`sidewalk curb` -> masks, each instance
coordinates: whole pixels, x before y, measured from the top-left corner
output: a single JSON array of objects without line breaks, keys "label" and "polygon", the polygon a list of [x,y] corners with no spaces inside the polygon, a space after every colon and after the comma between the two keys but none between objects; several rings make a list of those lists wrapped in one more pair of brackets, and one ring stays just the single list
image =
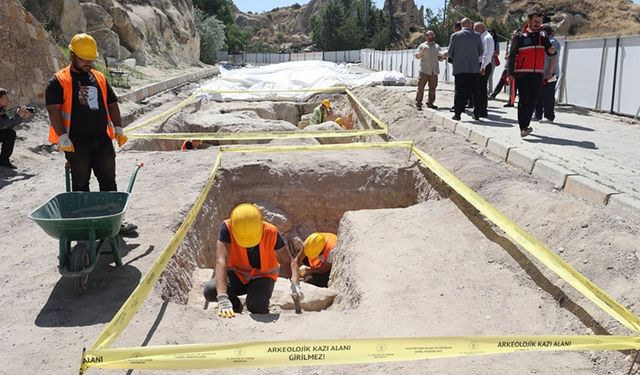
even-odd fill
[{"label": "sidewalk curb", "polygon": [[503,141],[483,134],[479,130],[470,128],[469,125],[448,118],[443,114],[431,109],[427,110],[433,112],[433,119],[436,124],[442,123],[443,127],[455,134],[463,135],[468,140],[485,148],[486,152],[509,164],[537,177],[550,182],[556,188],[561,189],[577,197],[592,203],[611,206],[615,210],[621,209],[640,216],[640,201],[617,190],[601,184],[577,173],[571,171],[550,161],[542,159],[534,153],[508,144]]},{"label": "sidewalk curb", "polygon": [[163,91],[168,90],[174,87],[188,82],[197,80],[211,76],[219,73],[219,69],[216,66],[211,68],[207,68],[199,71],[186,74],[175,77],[162,81],[153,83],[128,92],[118,96],[118,102],[123,103],[121,102],[128,101],[139,102],[147,97],[155,95]]}]

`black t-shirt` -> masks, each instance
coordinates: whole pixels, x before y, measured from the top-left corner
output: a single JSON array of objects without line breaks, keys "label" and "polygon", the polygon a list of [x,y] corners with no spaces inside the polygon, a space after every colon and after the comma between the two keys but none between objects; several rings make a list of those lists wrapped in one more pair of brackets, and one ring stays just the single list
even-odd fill
[{"label": "black t-shirt", "polygon": [[[73,86],[70,136],[72,139],[81,136],[97,137],[106,135],[107,117],[107,108],[105,108],[100,88],[96,79],[91,73],[77,72],[71,71]],[[63,88],[55,76],[49,80],[45,91],[46,105],[63,104]],[[78,93],[81,86],[89,86],[97,89],[97,109],[91,109],[88,104],[83,104],[79,102]],[[110,104],[117,102],[117,98],[111,86],[107,83],[107,103]]]},{"label": "black t-shirt", "polygon": [[[258,244],[254,247],[245,249],[247,250],[248,259],[251,266],[256,269],[260,269],[261,264],[259,246]],[[220,225],[218,240],[224,243],[229,244],[231,243],[231,235],[224,221]],[[285,246],[284,240],[278,231],[277,240],[274,249],[274,251],[281,248]]]}]

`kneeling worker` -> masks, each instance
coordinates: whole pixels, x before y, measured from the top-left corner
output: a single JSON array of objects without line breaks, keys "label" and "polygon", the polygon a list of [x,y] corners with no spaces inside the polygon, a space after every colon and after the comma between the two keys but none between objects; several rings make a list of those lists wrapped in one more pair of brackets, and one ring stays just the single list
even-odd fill
[{"label": "kneeling worker", "polygon": [[331,103],[329,99],[324,99],[321,104],[317,106],[314,110],[310,119],[309,120],[309,125],[317,125],[329,120],[328,116],[332,115],[333,111],[331,107]]},{"label": "kneeling worker", "polygon": [[298,295],[302,295],[300,290],[298,269],[286,247],[283,239],[277,228],[271,224],[263,221],[262,212],[254,204],[244,203],[235,207],[231,213],[230,218],[221,223],[216,248],[216,254],[215,277],[206,284],[204,290],[204,296],[209,301],[218,301],[217,316],[231,318],[237,313],[242,313],[243,307],[238,295],[247,295],[246,302],[247,308],[251,313],[262,314],[269,314],[269,301],[273,293],[275,281],[278,277],[281,263],[291,268],[293,289]]},{"label": "kneeling worker", "polygon": [[298,254],[295,259],[295,265],[300,264],[299,273],[303,277],[305,282],[320,287],[327,287],[332,266],[332,262],[329,256],[335,247],[337,242],[337,235],[330,233],[320,233],[316,232],[311,234],[304,242],[303,248]]}]

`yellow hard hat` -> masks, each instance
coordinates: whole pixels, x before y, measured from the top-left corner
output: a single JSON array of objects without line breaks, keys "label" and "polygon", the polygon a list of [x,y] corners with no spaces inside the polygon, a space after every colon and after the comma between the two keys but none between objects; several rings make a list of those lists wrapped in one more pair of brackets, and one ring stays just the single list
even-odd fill
[{"label": "yellow hard hat", "polygon": [[231,213],[230,217],[232,233],[233,238],[239,246],[247,248],[253,247],[259,244],[261,240],[263,232],[263,216],[261,211],[254,204],[244,203],[235,207]]},{"label": "yellow hard hat", "polygon": [[325,237],[321,233],[315,232],[308,236],[304,243],[303,248],[304,253],[308,258],[313,259],[318,257],[324,248],[325,244]]},{"label": "yellow hard hat", "polygon": [[342,117],[338,117],[337,119],[336,117],[335,123],[336,123],[341,126],[345,125],[344,124],[344,119],[343,121]]},{"label": "yellow hard hat", "polygon": [[322,104],[324,107],[329,108],[331,107],[331,103],[329,99],[324,99],[322,102]]},{"label": "yellow hard hat", "polygon": [[91,36],[85,33],[80,34],[76,34],[72,39],[68,47],[75,55],[84,60],[93,61],[97,60],[98,56],[96,40]]}]

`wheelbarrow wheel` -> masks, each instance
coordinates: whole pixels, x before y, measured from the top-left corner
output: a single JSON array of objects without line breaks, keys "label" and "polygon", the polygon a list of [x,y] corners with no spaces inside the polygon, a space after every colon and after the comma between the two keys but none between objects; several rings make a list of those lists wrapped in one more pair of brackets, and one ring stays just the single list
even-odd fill
[{"label": "wheelbarrow wheel", "polygon": [[[87,266],[89,262],[88,249],[88,244],[84,242],[78,242],[73,248],[69,256],[69,261],[70,267],[72,272],[78,272],[83,270]],[[82,294],[87,291],[88,273],[84,273],[79,276],[73,278],[74,285],[77,293]]]}]

